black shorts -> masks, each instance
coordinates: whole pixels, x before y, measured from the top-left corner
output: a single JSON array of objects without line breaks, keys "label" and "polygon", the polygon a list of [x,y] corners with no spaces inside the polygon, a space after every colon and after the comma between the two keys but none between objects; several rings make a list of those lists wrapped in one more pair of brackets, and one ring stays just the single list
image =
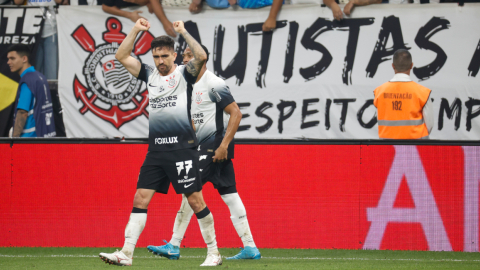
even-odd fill
[{"label": "black shorts", "polygon": [[227,159],[226,161],[213,163],[213,159],[214,153],[205,151],[200,151],[200,158],[199,162],[200,172],[203,184],[210,182],[212,183],[215,189],[231,187],[236,187],[235,174],[232,159]]},{"label": "black shorts", "polygon": [[191,193],[202,190],[202,184],[198,168],[199,153],[195,148],[194,148],[171,151],[148,151],[144,162],[141,168],[137,184],[137,189],[151,189],[157,192],[167,194],[171,182],[177,194]]}]

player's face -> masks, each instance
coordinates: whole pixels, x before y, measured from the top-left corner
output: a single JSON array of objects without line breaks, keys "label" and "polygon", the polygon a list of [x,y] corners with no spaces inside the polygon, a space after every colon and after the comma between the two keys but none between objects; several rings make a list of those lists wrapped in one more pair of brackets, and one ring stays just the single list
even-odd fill
[{"label": "player's face", "polygon": [[182,55],[183,59],[183,64],[185,65],[194,58],[193,54],[189,47],[187,47],[184,51]]},{"label": "player's face", "polygon": [[26,61],[26,56],[22,57],[15,51],[14,51],[7,53],[7,60],[8,58],[7,64],[9,65],[10,69],[11,72],[16,73],[23,68],[24,60]]},{"label": "player's face", "polygon": [[154,59],[155,65],[162,76],[168,75],[174,64],[174,60],[175,60],[177,55],[173,50],[166,47],[161,47],[163,48],[155,48],[152,52],[153,57]]}]

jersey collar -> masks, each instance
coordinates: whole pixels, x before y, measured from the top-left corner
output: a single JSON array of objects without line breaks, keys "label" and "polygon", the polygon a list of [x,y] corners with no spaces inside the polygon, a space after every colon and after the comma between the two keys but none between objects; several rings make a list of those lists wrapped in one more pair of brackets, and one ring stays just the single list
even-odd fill
[{"label": "jersey collar", "polygon": [[22,77],[27,73],[32,72],[36,71],[35,70],[34,66],[30,66],[30,67],[24,70],[20,76]]},{"label": "jersey collar", "polygon": [[396,74],[395,74],[393,78],[389,81],[392,82],[408,82],[412,81],[409,75],[404,73],[398,73]]}]

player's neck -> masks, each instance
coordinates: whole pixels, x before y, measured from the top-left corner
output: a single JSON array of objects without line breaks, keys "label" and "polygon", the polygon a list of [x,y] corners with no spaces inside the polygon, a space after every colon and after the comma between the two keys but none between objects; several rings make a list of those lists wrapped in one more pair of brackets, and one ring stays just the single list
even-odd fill
[{"label": "player's neck", "polygon": [[201,79],[205,72],[207,70],[205,64],[200,71],[200,73],[198,74],[196,82],[197,82]]},{"label": "player's neck", "polygon": [[22,68],[18,71],[18,74],[21,75],[24,71],[30,67],[32,66],[29,64],[24,64]]}]

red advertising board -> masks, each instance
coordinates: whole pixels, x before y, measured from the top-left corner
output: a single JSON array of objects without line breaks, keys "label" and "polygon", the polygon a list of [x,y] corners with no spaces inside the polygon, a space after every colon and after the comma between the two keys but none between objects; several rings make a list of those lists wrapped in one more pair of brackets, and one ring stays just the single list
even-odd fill
[{"label": "red advertising board", "polygon": [[[480,148],[473,146],[305,145],[237,145],[234,162],[238,190],[247,210],[247,215],[256,245],[262,248],[324,248],[479,251],[479,210]],[[16,144],[12,147],[0,143],[0,233],[0,246],[118,247],[123,245],[125,228],[131,209],[139,170],[147,150],[147,145],[139,144]],[[171,238],[174,219],[182,198],[171,189],[168,195],[156,194],[149,206],[147,224],[136,246],[157,245]],[[231,223],[229,211],[212,185],[208,183],[203,190],[206,203],[214,215],[217,240],[220,247],[238,247],[242,244]],[[194,216],[181,245],[188,247],[205,247],[197,222]]]}]

